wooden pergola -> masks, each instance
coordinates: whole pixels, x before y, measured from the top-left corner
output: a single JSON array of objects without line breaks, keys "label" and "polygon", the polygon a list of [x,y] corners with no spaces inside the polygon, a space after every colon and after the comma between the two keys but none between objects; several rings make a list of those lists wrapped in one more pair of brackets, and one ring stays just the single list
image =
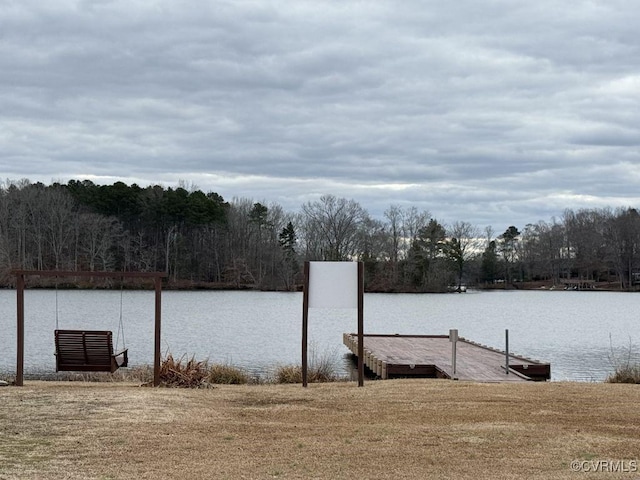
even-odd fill
[{"label": "wooden pergola", "polygon": [[17,299],[17,360],[15,386],[23,386],[24,370],[24,301],[25,277],[30,276],[53,277],[126,278],[153,278],[155,286],[155,329],[154,362],[154,376],[153,385],[158,386],[160,382],[161,342],[161,302],[162,278],[167,277],[166,272],[118,272],[96,271],[67,271],[45,270],[16,270],[12,272],[16,277]]}]

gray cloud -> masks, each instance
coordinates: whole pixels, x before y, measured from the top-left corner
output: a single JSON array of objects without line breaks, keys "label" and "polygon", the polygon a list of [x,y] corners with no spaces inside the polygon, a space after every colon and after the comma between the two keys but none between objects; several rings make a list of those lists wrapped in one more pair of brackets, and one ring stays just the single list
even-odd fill
[{"label": "gray cloud", "polygon": [[637,205],[640,71],[638,67],[640,10],[625,0],[514,3],[509,1],[299,2],[266,1],[156,2],[7,0],[0,8],[0,175],[42,181],[90,178],[97,182],[122,181],[174,185],[181,179],[226,196],[276,202],[294,212],[306,201],[328,193],[355,199],[377,217],[391,204],[415,205],[446,221],[464,220],[501,229],[560,216],[565,208]]}]

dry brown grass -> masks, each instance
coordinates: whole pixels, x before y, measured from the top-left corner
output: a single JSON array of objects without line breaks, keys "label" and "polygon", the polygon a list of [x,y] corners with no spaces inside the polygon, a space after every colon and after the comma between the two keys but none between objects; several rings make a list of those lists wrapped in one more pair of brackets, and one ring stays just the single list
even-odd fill
[{"label": "dry brown grass", "polygon": [[49,374],[45,374],[42,378],[34,378],[31,380],[49,380],[87,382],[126,382],[141,383],[152,382],[154,374],[152,366],[143,365],[126,368],[121,368],[112,373],[104,372],[57,372],[53,378]]},{"label": "dry brown grass", "polygon": [[175,360],[171,353],[161,360],[160,369],[160,381],[162,385],[171,387],[188,388],[198,388],[204,385],[208,376],[208,365],[206,361],[197,361],[194,356],[187,358],[183,356]]},{"label": "dry brown grass", "polygon": [[[334,352],[326,352],[323,354],[318,354],[317,349],[312,346],[307,370],[307,381],[310,383],[315,383],[332,382],[344,380],[344,376],[338,373],[340,369],[336,362],[337,354]],[[277,367],[272,381],[276,383],[303,383],[302,365],[289,364]]]},{"label": "dry brown grass", "polygon": [[[285,365],[277,368],[273,379],[274,383],[303,383],[302,367],[299,365]],[[308,369],[307,374],[307,381],[311,383],[334,382],[342,380],[335,372],[334,370],[328,370],[311,365]]]},{"label": "dry brown grass", "polygon": [[[250,379],[249,375],[240,368],[224,364],[209,364],[208,361],[197,361],[193,355],[190,359],[185,356],[176,359],[170,354],[161,360],[160,371],[160,382],[162,386],[184,388],[205,388],[213,386],[213,384],[244,384],[249,383]],[[146,383],[150,383],[149,379]]]},{"label": "dry brown grass", "polygon": [[640,436],[640,390],[636,385],[573,383],[480,384],[440,380],[393,380],[368,382],[361,389],[351,382],[312,384],[305,390],[299,385],[223,385],[213,389],[153,389],[125,383],[26,382],[25,386],[0,388],[0,479],[260,479],[275,478],[298,479],[448,479],[513,479],[638,478],[640,474],[592,474],[572,473],[570,463],[574,460],[640,460],[637,440]]},{"label": "dry brown grass", "polygon": [[613,373],[605,380],[610,383],[625,383],[640,384],[640,365],[627,365],[616,367]]},{"label": "dry brown grass", "polygon": [[242,369],[229,364],[214,364],[209,366],[207,378],[207,382],[211,384],[224,384],[233,385],[246,384],[252,382],[252,380],[248,373]]}]

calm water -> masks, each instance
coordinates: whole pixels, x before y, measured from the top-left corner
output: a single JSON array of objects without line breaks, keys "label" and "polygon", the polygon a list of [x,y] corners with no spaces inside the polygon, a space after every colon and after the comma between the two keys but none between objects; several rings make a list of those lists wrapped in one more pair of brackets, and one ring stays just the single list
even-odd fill
[{"label": "calm water", "polygon": [[[600,381],[612,370],[612,343],[615,356],[624,356],[632,343],[635,356],[640,350],[639,314],[640,294],[604,292],[528,291],[484,292],[470,291],[464,294],[433,295],[369,294],[365,295],[365,333],[447,334],[450,328],[458,328],[461,336],[499,348],[504,348],[504,330],[509,329],[511,351],[551,363],[553,380]],[[236,292],[168,292],[163,292],[162,351],[179,357],[183,354],[244,367],[256,373],[264,373],[281,364],[300,363],[302,293]],[[54,371],[53,336],[57,315],[59,327],[118,330],[121,291],[74,291],[26,290],[25,295],[25,375]],[[129,349],[130,364],[151,364],[153,360],[154,292],[123,292],[122,311],[126,345]],[[315,309],[310,311],[309,339],[312,351],[321,356],[331,355],[339,361],[348,350],[342,344],[342,333],[356,331],[356,311]],[[15,373],[16,341],[16,292],[4,289],[0,294],[0,372]]]}]

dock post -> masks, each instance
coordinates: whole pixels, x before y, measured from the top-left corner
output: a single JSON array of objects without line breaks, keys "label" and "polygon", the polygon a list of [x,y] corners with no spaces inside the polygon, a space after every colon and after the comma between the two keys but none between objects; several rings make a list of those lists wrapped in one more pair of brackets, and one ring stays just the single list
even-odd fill
[{"label": "dock post", "polygon": [[509,372],[509,331],[507,328],[505,331],[505,361],[506,373],[508,376]]},{"label": "dock post", "polygon": [[458,330],[456,329],[450,329],[449,334],[449,339],[452,344],[452,369],[454,377],[456,373],[456,366],[457,360],[456,356],[457,352]]}]

